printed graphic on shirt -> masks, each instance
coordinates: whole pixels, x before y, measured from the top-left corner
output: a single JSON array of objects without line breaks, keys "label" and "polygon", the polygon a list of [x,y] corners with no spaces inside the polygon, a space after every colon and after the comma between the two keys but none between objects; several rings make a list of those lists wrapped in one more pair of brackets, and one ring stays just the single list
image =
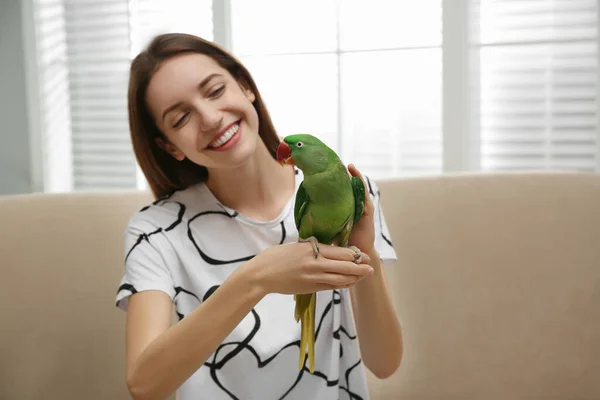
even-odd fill
[{"label": "printed graphic on shirt", "polygon": [[[263,298],[223,341],[200,369],[178,389],[179,399],[196,399],[201,392],[204,399],[368,399],[368,390],[360,353],[348,289],[318,292],[317,299],[315,352],[315,371],[311,375],[306,364],[299,371],[298,360],[300,325],[294,319],[294,296],[270,294]],[[220,204],[205,186],[200,184],[159,200],[141,210],[131,219],[126,237],[125,270],[117,292],[116,304],[126,311],[128,296],[146,290],[159,290],[169,294],[174,304],[180,321],[211,296],[236,268],[268,247],[297,241],[298,236],[293,219],[293,197],[277,218],[267,223],[253,221]],[[376,209],[376,233],[382,240],[375,241],[383,260],[393,261],[396,257],[379,203],[379,192],[373,182],[367,178],[368,188]],[[296,189],[301,181],[303,173],[296,171]]]}]

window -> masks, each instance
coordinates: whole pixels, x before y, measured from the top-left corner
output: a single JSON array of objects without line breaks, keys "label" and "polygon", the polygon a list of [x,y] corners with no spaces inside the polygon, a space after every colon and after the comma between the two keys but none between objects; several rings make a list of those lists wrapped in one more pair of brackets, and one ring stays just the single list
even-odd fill
[{"label": "window", "polygon": [[73,164],[72,157],[72,146],[69,81],[66,28],[66,18],[63,5],[60,1],[37,0],[35,4],[34,27],[36,35],[35,41],[36,47],[35,51],[38,69],[37,97],[39,108],[39,132],[43,150],[42,161],[44,172],[43,180],[48,191],[67,191],[71,189],[71,180]]},{"label": "window", "polygon": [[356,163],[364,173],[377,177],[435,174],[458,170],[563,169],[600,172],[600,137],[598,131],[598,8],[596,0],[444,0],[351,2],[346,0],[307,0],[300,2],[260,0],[35,0],[41,111],[48,187],[66,191],[65,182],[72,180],[74,190],[139,187],[141,180],[130,145],[126,104],[127,73],[130,61],[155,33],[171,31],[190,32],[221,43],[242,60],[253,74],[281,135],[304,131],[318,135],[347,161]]},{"label": "window", "polygon": [[480,7],[481,95],[481,139],[482,168],[486,170],[529,169],[569,169],[585,171],[600,171],[598,124],[598,13],[596,0],[497,1],[483,0]]},{"label": "window", "polygon": [[380,177],[393,175],[441,172],[441,0],[423,0],[416,2],[373,1],[368,3],[327,0],[315,0],[290,3],[273,0],[252,1],[231,0],[232,51],[247,65],[264,97],[281,136],[297,132],[307,132],[317,135],[338,152],[344,160],[356,163],[364,172]]},{"label": "window", "polygon": [[210,0],[36,0],[35,5],[40,78],[43,119],[45,146],[47,150],[46,168],[50,175],[46,180],[47,191],[119,189],[139,187],[141,182],[130,142],[127,114],[127,91],[129,66],[132,59],[154,34],[174,30],[191,33],[212,39],[212,4]]}]

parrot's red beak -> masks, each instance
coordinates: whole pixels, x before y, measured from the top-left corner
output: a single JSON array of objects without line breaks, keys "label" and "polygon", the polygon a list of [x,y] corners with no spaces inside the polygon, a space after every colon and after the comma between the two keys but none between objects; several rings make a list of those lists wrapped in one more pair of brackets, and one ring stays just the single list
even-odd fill
[{"label": "parrot's red beak", "polygon": [[277,150],[277,161],[283,166],[284,164],[288,164],[293,165],[294,163],[292,158],[291,157],[292,154],[291,149],[285,142],[281,142]]}]

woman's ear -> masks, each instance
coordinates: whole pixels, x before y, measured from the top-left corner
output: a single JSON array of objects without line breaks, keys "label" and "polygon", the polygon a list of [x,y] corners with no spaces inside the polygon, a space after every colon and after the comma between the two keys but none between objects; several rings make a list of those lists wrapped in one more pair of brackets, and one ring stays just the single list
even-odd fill
[{"label": "woman's ear", "polygon": [[252,103],[255,101],[256,97],[250,86],[246,81],[245,79],[241,78],[237,81],[240,87],[244,92],[249,101]]},{"label": "woman's ear", "polygon": [[245,90],[246,96],[251,103],[253,103],[254,102],[256,98],[254,92],[252,90],[248,89],[249,90]]},{"label": "woman's ear", "polygon": [[181,161],[185,159],[185,155],[172,144],[169,142],[167,142],[161,138],[156,138],[155,141],[157,145],[172,156],[179,161]]}]

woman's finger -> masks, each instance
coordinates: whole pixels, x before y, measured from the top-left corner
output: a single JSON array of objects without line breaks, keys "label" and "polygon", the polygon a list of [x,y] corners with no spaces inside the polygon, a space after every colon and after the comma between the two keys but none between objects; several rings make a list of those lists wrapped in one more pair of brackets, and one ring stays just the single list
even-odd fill
[{"label": "woman's finger", "polygon": [[353,165],[355,164],[349,164],[348,169],[351,175],[360,178],[363,184],[365,192],[365,213],[370,212],[371,208],[373,205],[369,189],[367,185],[366,180],[363,176],[361,172]]},{"label": "woman's finger", "polygon": [[321,272],[334,274],[346,276],[365,276],[369,275],[373,272],[373,268],[367,264],[358,264],[351,262],[345,261],[331,260],[327,260],[321,264]]},{"label": "woman's finger", "polygon": [[354,284],[364,277],[362,276],[344,275],[333,273],[322,273],[314,277],[316,283],[320,285],[326,285],[331,286],[337,288]]},{"label": "woman's finger", "polygon": [[[335,246],[327,245],[319,245],[321,255],[327,259],[336,260],[349,261],[354,262],[357,257],[357,253],[353,249],[346,247]],[[361,263],[366,264],[370,262],[370,257],[365,253],[360,252]]]},{"label": "woman's finger", "polygon": [[316,291],[327,291],[343,289],[349,288],[355,285],[356,285],[357,282],[353,282],[353,283],[345,285],[339,286],[333,285],[321,284],[317,286]]},{"label": "woman's finger", "polygon": [[348,164],[348,169],[351,175],[354,176],[358,177],[362,182],[365,190],[365,193],[369,193],[369,191],[367,186],[366,181],[362,174],[356,167],[354,164]]}]

